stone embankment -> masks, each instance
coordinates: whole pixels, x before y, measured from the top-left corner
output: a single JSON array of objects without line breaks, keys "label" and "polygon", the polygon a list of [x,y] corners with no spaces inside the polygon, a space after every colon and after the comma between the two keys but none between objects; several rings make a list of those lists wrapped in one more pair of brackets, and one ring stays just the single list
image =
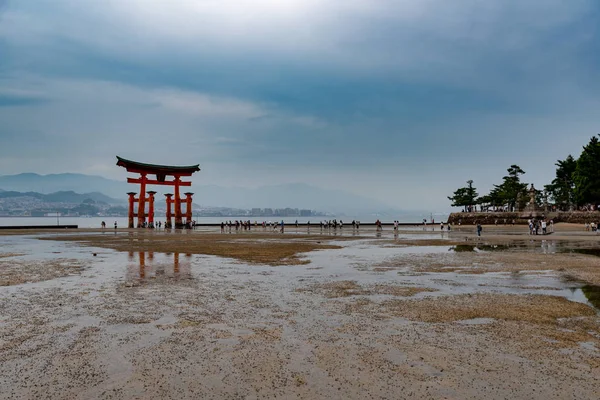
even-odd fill
[{"label": "stone embankment", "polygon": [[594,211],[554,212],[544,213],[542,210],[537,212],[465,212],[451,213],[448,218],[448,222],[455,225],[473,225],[478,223],[486,225],[493,224],[503,225],[505,224],[509,225],[513,223],[518,224],[527,224],[527,220],[533,218],[541,219],[542,218],[551,219],[556,223],[562,222],[569,223],[579,223],[583,224],[593,222],[600,223],[600,211]]}]

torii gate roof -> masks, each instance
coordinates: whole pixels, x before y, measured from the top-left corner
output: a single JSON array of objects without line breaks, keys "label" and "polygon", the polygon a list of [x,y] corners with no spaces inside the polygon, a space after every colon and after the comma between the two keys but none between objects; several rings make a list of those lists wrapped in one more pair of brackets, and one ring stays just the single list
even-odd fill
[{"label": "torii gate roof", "polygon": [[171,175],[190,176],[195,172],[200,171],[199,164],[188,166],[172,166],[151,164],[143,163],[125,159],[116,155],[117,160],[118,160],[116,165],[126,168],[128,172],[152,174],[155,174],[163,176]]}]

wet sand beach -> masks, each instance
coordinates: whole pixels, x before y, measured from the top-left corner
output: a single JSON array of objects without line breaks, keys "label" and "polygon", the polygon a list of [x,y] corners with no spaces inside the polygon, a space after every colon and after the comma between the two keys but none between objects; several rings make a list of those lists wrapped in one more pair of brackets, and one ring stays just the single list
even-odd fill
[{"label": "wet sand beach", "polygon": [[576,226],[557,224],[552,235],[529,236],[524,226],[484,226],[483,237],[477,237],[473,227],[454,227],[454,231],[441,233],[438,226],[403,228],[396,233],[389,227],[378,233],[374,228],[331,230],[286,228],[285,234],[260,229],[231,234],[209,229],[195,231],[89,230],[62,232],[1,232],[0,239],[0,399],[83,399],[232,399],[295,398],[366,399],[412,398],[417,399],[598,399],[600,380],[600,236]]}]

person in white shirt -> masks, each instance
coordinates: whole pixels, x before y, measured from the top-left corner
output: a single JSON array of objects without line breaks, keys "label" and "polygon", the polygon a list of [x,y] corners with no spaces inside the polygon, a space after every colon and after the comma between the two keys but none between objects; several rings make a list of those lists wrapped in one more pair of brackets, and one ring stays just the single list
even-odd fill
[{"label": "person in white shirt", "polygon": [[542,234],[544,234],[544,236],[547,232],[547,224],[545,220],[544,219],[541,223],[542,230]]}]

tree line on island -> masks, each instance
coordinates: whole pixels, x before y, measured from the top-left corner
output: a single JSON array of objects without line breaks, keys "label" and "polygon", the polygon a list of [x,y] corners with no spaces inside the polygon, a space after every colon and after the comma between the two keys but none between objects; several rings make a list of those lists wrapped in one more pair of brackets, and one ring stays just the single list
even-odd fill
[{"label": "tree line on island", "polygon": [[[543,190],[534,189],[535,201],[537,206],[544,204],[557,211],[580,210],[594,210],[600,202],[600,142],[597,137],[593,136],[583,150],[579,158],[575,159],[572,155],[568,155],[565,159],[556,161],[556,175],[550,184],[545,185]],[[472,180],[467,181],[467,186],[459,188],[448,199],[452,202],[452,206],[463,207],[464,211],[475,211],[476,206],[480,206],[481,211],[491,210],[516,211],[523,210],[530,200],[530,190],[527,184],[520,179],[526,173],[520,166],[512,164],[507,170],[507,175],[503,177],[502,183],[494,185],[493,189],[486,195],[479,196]]]}]

